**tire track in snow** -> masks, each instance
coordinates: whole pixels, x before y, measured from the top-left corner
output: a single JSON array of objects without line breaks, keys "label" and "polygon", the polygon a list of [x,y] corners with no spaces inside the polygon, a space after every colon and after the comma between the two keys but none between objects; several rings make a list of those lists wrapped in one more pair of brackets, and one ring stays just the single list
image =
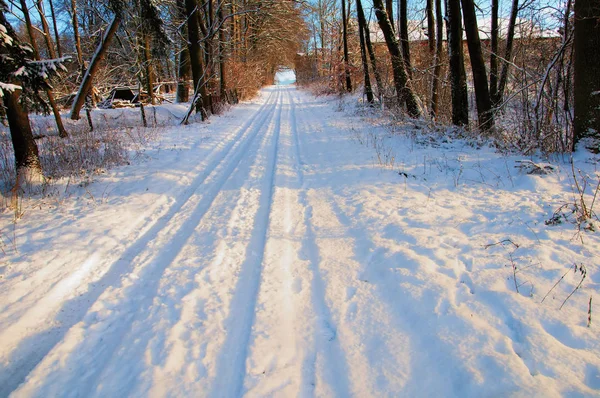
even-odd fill
[{"label": "tire track in snow", "polygon": [[[230,304],[230,311],[226,323],[228,327],[227,336],[217,360],[216,369],[216,375],[210,395],[215,396],[236,397],[242,395],[243,385],[246,373],[246,360],[248,355],[250,335],[255,318],[257,300],[262,274],[262,266],[269,227],[279,146],[279,141],[281,125],[282,104],[279,100],[275,125],[273,143],[268,159],[267,171],[262,186],[260,200],[260,206],[255,217],[254,231],[246,252],[246,259],[242,265],[234,295]],[[277,87],[277,93],[281,95],[281,87]]]},{"label": "tire track in snow", "polygon": [[[259,109],[240,129],[234,138],[210,162],[206,169],[196,177],[187,191],[178,197],[167,213],[154,222],[145,233],[129,246],[109,268],[108,272],[94,285],[99,287],[65,304],[59,312],[65,314],[60,325],[44,332],[44,336],[34,335],[23,340],[17,349],[27,346],[35,341],[36,346],[22,356],[10,358],[3,362],[10,363],[11,369],[0,376],[1,396],[12,391],[22,383],[26,377],[53,349],[65,336],[72,327],[82,320],[89,327],[98,322],[92,315],[86,322],[85,315],[103,293],[108,294],[115,284],[129,284],[121,288],[135,291],[123,295],[118,303],[108,307],[118,307],[121,303],[125,313],[119,321],[107,326],[106,335],[115,334],[122,337],[127,330],[126,325],[133,323],[135,313],[127,313],[127,307],[122,301],[135,300],[141,296],[144,302],[150,301],[154,296],[143,294],[148,284],[158,285],[162,273],[174,259],[193,230],[208,210],[222,187],[244,157],[247,149],[259,133],[261,128],[277,109],[280,93],[275,91]],[[146,265],[137,270],[132,265],[135,259],[143,254],[148,245],[158,240],[160,245],[159,255],[155,257],[147,256],[138,261]],[[115,343],[103,351],[106,362],[116,347]],[[194,195],[206,182],[208,185],[201,196]],[[10,336],[11,328],[7,328],[0,338],[4,342],[3,336]],[[131,273],[129,280],[120,279],[125,273]],[[179,219],[185,217],[186,210],[193,212],[184,221]],[[94,366],[97,374],[102,367],[95,362]],[[139,295],[133,293],[140,289]],[[86,384],[80,379],[80,385]],[[137,275],[139,270],[144,275]],[[115,308],[111,308],[112,315]]]},{"label": "tire track in snow", "polygon": [[[376,236],[369,232],[374,229],[365,222],[371,218],[352,197],[361,191],[347,189],[337,192],[332,188],[318,198],[327,204],[317,212],[321,220],[330,220],[318,228],[326,231],[333,227],[343,239],[335,239],[335,244],[344,248],[347,256],[337,256],[346,266],[335,271],[331,266],[327,277],[329,281],[338,280],[353,287],[352,300],[357,305],[352,312],[349,305],[346,314],[352,313],[351,319],[340,322],[340,330],[344,336],[343,344],[348,350],[351,377],[355,387],[355,394],[361,388],[360,396],[390,394],[394,396],[411,396],[422,394],[429,396],[449,394],[459,396],[469,395],[469,387],[475,384],[464,363],[453,360],[457,358],[437,334],[438,330],[430,325],[431,319],[420,314],[415,308],[432,301],[429,296],[437,297],[432,288],[428,296],[418,297],[418,303],[409,292],[404,292],[401,283],[404,277],[391,269],[402,268],[403,261],[393,257],[387,259],[387,249],[378,246]],[[316,114],[309,120],[319,122],[309,126],[310,131],[326,131],[330,134],[347,132],[339,131],[326,121],[325,114]],[[342,310],[343,304],[337,299],[334,308]],[[426,313],[436,313],[432,305],[431,311]],[[450,381],[439,384],[440,379]]]},{"label": "tire track in snow", "polygon": [[317,317],[314,333],[315,350],[306,354],[302,368],[302,390],[300,396],[314,395],[317,382],[317,361],[319,354],[323,354],[325,362],[324,367],[325,379],[339,396],[351,396],[348,366],[345,356],[340,344],[337,328],[326,300],[326,288],[319,266],[321,259],[312,223],[313,211],[306,191],[311,188],[306,187],[303,169],[304,164],[302,152],[302,146],[297,129],[296,105],[290,92],[290,105],[292,117],[292,132],[295,150],[296,168],[301,187],[299,195],[300,203],[304,209],[305,234],[303,238],[301,251],[306,257],[309,262],[312,278],[311,290],[313,309]]},{"label": "tire track in snow", "polygon": [[301,241],[304,234],[304,212],[299,202],[298,197],[301,186],[300,176],[297,171],[297,155],[292,129],[295,122],[295,117],[291,110],[290,104],[292,88],[284,87],[285,96],[277,164],[270,223],[263,261],[262,277],[257,300],[255,320],[250,337],[243,394],[250,397],[259,396],[298,396],[302,388],[302,360],[309,347],[312,347],[314,334],[309,330],[315,316],[312,309],[310,286],[311,278],[308,261],[300,258]]},{"label": "tire track in snow", "polygon": [[[395,331],[384,318],[376,315],[382,313],[379,302],[365,285],[357,281],[354,270],[361,267],[361,260],[352,256],[356,248],[356,242],[352,240],[345,224],[330,222],[335,219],[336,197],[331,191],[337,188],[335,182],[323,187],[321,174],[336,173],[335,158],[329,163],[329,157],[324,157],[322,153],[317,153],[313,161],[320,166],[313,169],[306,183],[310,187],[313,180],[321,187],[311,191],[311,199],[314,206],[312,220],[317,220],[314,237],[314,243],[321,255],[322,283],[330,290],[330,306],[337,319],[337,332],[344,337],[338,341],[340,353],[345,356],[347,366],[344,374],[348,379],[347,385],[353,395],[362,396],[378,396],[385,395],[388,387],[392,387],[398,378],[406,374],[404,357],[398,361],[397,348],[405,346],[404,336],[395,336]],[[313,99],[307,103],[314,113],[304,121],[305,137],[314,136],[313,140],[318,141],[323,137],[339,134],[336,128],[328,123],[328,104],[324,107]],[[325,108],[323,113],[318,108]]]},{"label": "tire track in snow", "polygon": [[260,189],[266,164],[265,159],[272,142],[272,133],[276,118],[271,116],[269,123],[261,128],[259,135],[247,149],[245,156],[219,192],[215,200],[169,268],[163,274],[153,301],[144,312],[139,314],[121,341],[119,350],[112,356],[97,379],[96,396],[147,395],[164,396],[176,386],[177,395],[196,396],[210,387],[214,377],[214,352],[218,353],[226,336],[223,324],[232,294],[239,275],[239,267],[251,237],[255,216],[259,206]]}]

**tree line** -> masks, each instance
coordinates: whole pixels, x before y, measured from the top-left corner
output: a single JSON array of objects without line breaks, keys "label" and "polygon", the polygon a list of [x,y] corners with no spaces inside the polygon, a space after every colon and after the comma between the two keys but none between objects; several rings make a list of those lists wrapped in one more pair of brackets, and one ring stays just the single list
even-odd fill
[{"label": "tree line", "polygon": [[512,0],[503,14],[499,0],[480,1],[470,0],[415,0],[409,4],[407,0],[315,0],[308,22],[314,32],[305,47],[306,55],[298,60],[300,82],[339,92],[350,91],[361,84],[367,102],[395,106],[411,117],[422,117],[471,129],[486,137],[492,136],[508,141],[507,145],[522,152],[566,152],[574,150],[578,141],[589,136],[600,138],[600,53],[595,49],[600,48],[600,3],[596,0],[564,0],[558,7],[529,0]]},{"label": "tree line", "polygon": [[293,61],[307,32],[301,4],[295,1],[259,0],[0,0],[0,52],[4,62],[0,64],[0,115],[7,120],[14,149],[18,181],[22,176],[43,178],[39,158],[28,115],[32,112],[54,113],[58,135],[66,138],[70,133],[64,128],[59,107],[68,107],[68,118],[78,120],[84,111],[92,130],[90,111],[98,102],[100,93],[105,93],[118,86],[137,87],[143,109],[144,104],[156,104],[164,93],[174,94],[176,102],[189,103],[189,110],[181,123],[188,123],[190,116],[197,112],[203,121],[217,111],[223,102],[233,102],[250,97],[263,85],[273,83],[274,75],[280,65],[293,66]]}]

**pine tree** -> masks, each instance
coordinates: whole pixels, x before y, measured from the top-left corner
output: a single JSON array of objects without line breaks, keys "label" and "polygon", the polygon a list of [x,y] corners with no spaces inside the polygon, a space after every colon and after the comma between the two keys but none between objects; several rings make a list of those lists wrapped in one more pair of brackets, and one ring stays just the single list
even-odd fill
[{"label": "pine tree", "polygon": [[57,73],[59,69],[67,71],[62,64],[62,60],[36,61],[33,49],[28,45],[21,43],[13,28],[6,19],[7,6],[4,0],[0,0],[0,95],[6,108],[13,146],[17,173],[17,185],[22,186],[25,181],[39,181],[43,178],[37,145],[34,140],[32,131],[26,108],[28,106],[47,106],[38,93],[49,88],[48,77]]}]

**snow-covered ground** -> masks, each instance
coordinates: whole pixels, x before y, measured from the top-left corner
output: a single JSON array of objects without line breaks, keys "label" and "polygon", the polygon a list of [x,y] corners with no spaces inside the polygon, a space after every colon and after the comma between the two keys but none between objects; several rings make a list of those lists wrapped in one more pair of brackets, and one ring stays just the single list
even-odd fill
[{"label": "snow-covered ground", "polygon": [[[544,225],[560,205],[574,203],[571,165],[557,161],[549,175],[528,174],[516,166],[523,157],[508,157],[446,137],[394,134],[375,117],[359,114],[353,106],[341,112],[335,100],[313,97],[289,85],[264,88],[259,98],[205,124],[166,128],[161,139],[130,165],[115,169],[61,201],[26,202],[26,215],[12,229],[10,213],[2,215],[0,228],[15,244],[6,244],[0,271],[0,396],[223,396],[470,396],[597,396],[600,392],[600,345],[594,311],[588,328],[588,302],[600,285],[598,232],[578,232],[574,224]],[[597,183],[597,157],[581,152],[575,162]],[[583,277],[580,268],[588,272],[581,286],[559,311],[561,304]]]}]

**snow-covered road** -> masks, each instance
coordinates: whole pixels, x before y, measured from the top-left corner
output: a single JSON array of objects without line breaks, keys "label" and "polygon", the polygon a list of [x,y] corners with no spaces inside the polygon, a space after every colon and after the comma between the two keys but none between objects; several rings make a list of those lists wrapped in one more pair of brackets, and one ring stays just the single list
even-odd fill
[{"label": "snow-covered road", "polygon": [[[511,281],[492,273],[491,260],[482,257],[481,243],[490,243],[489,237],[478,239],[484,215],[498,221],[503,215],[477,212],[478,196],[473,192],[447,192],[434,198],[429,189],[408,189],[397,173],[384,173],[372,164],[369,150],[351,138],[342,122],[345,114],[291,86],[275,86],[264,89],[258,102],[243,105],[204,130],[207,134],[193,134],[200,126],[189,126],[174,134],[167,155],[114,173],[110,197],[88,208],[61,206],[25,238],[23,254],[14,258],[14,271],[4,269],[0,322],[0,395],[49,397],[198,396],[478,396],[594,394],[600,386],[599,342],[587,327],[560,326],[558,319],[576,322],[568,314],[553,319],[555,309],[534,307],[529,296],[510,292]],[[487,201],[517,203],[514,191],[491,196],[484,192]],[[542,249],[539,255],[574,257],[565,247]],[[532,199],[527,211],[540,211]]]}]

